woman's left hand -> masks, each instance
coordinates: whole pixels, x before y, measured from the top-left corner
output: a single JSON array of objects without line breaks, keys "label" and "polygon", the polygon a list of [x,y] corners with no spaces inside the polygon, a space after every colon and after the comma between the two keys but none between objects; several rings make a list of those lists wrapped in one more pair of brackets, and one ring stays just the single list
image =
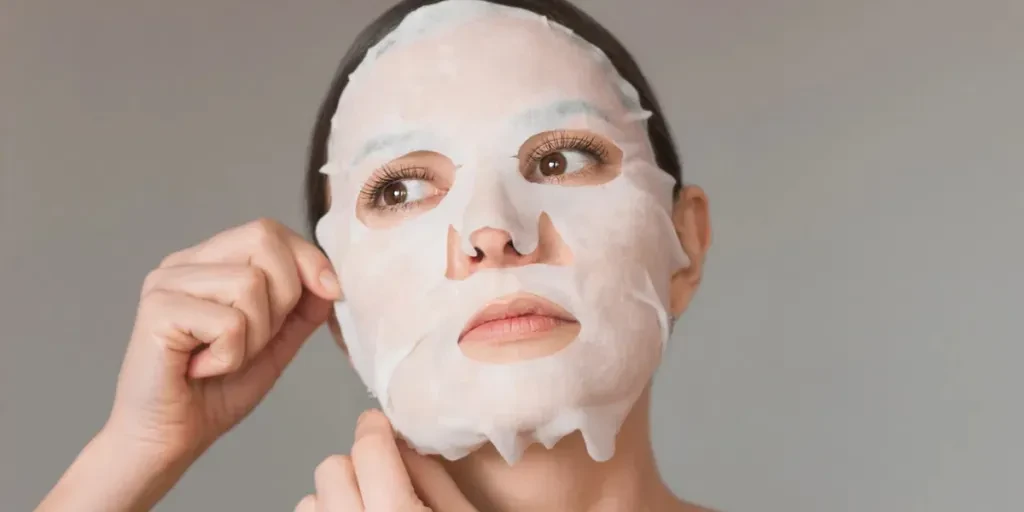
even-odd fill
[{"label": "woman's left hand", "polygon": [[300,501],[295,510],[301,512],[476,512],[438,460],[423,456],[396,442],[390,423],[382,412],[370,409],[358,419],[351,455],[333,455],[324,460],[315,470],[316,495],[308,495]]}]

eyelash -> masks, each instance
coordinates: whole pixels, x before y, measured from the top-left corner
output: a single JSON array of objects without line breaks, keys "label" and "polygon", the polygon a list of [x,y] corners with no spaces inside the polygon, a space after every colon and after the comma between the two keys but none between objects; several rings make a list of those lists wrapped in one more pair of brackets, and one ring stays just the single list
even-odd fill
[{"label": "eyelash", "polygon": [[383,205],[379,204],[384,189],[393,183],[404,180],[415,180],[430,181],[433,177],[426,169],[413,166],[392,167],[385,165],[379,172],[374,174],[359,193],[365,204],[374,209],[392,211],[398,211],[415,206],[417,202],[409,202],[392,205]]},{"label": "eyelash", "polygon": [[[425,168],[410,166],[393,167],[385,165],[366,184],[360,192],[360,196],[365,203],[373,209],[392,211],[399,211],[416,206],[416,202],[409,202],[392,205],[378,205],[383,194],[383,190],[393,183],[404,180],[417,180],[430,181],[433,177]],[[593,137],[587,136],[577,136],[560,132],[556,132],[546,136],[540,145],[531,152],[527,159],[531,168],[539,163],[541,159],[555,152],[569,150],[581,151],[593,157],[601,164],[607,163],[608,153],[607,149]],[[548,181],[559,181],[566,176],[549,177]]]},{"label": "eyelash", "polygon": [[[606,164],[608,159],[608,150],[595,137],[573,135],[562,132],[555,132],[546,136],[540,145],[532,151],[528,157],[528,168],[531,169],[545,157],[558,151],[571,150],[581,151],[595,158],[600,165]],[[553,177],[548,177],[549,181],[560,181],[568,175],[560,175]]]}]

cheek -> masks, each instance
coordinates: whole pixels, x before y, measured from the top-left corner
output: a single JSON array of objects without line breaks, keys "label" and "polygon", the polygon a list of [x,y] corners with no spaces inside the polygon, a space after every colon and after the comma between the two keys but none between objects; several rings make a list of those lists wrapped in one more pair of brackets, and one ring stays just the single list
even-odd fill
[{"label": "cheek", "polygon": [[658,282],[659,265],[653,263],[658,252],[663,250],[657,242],[657,237],[650,230],[650,223],[621,216],[607,220],[604,224],[578,225],[573,233],[579,242],[585,243],[585,247],[575,248],[574,273],[577,277],[576,286],[583,297],[588,297],[603,304],[623,301],[627,292],[642,289],[648,276],[653,281]]},{"label": "cheek", "polygon": [[551,220],[574,254],[573,267],[579,289],[588,297],[601,297],[602,301],[622,301],[624,291],[641,289],[651,284],[662,303],[667,306],[667,292],[672,274],[681,264],[677,239],[668,212],[650,195],[623,175],[605,185],[558,190],[565,197],[572,194],[572,200],[557,203],[560,207],[551,213]]},{"label": "cheek", "polygon": [[[374,339],[378,327],[370,322],[421,322],[431,314],[415,302],[444,281],[445,245],[444,233],[414,220],[392,229],[368,231],[349,248],[342,272],[342,278],[346,299],[359,323],[361,334],[365,331]],[[375,343],[387,343],[389,340],[379,340]]]},{"label": "cheek", "polygon": [[434,280],[428,276],[429,265],[421,251],[413,250],[408,247],[401,247],[400,241],[390,241],[382,236],[374,236],[357,247],[353,247],[346,263],[346,271],[345,287],[346,299],[361,309],[372,309],[377,315],[393,308],[398,298],[416,291],[422,291]]},{"label": "cheek", "polygon": [[[607,184],[591,187],[571,187],[551,188],[541,192],[553,195],[545,201],[553,223],[572,250],[580,266],[608,265],[621,261],[638,261],[650,256],[652,251],[658,250],[659,241],[664,235],[663,223],[666,214],[644,193],[625,181],[621,176]],[[612,272],[615,267],[611,266],[604,271]]]}]

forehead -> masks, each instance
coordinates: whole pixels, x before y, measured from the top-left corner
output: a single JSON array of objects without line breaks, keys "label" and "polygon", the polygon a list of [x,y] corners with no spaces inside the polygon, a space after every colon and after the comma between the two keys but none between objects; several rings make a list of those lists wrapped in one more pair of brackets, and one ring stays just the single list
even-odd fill
[{"label": "forehead", "polygon": [[338,157],[352,156],[362,145],[392,133],[428,132],[440,137],[464,138],[489,133],[546,107],[596,111],[609,118],[625,117],[629,112],[628,98],[616,82],[608,63],[596,48],[542,18],[491,14],[449,25],[401,44],[386,44],[352,76],[334,117],[334,151]]}]

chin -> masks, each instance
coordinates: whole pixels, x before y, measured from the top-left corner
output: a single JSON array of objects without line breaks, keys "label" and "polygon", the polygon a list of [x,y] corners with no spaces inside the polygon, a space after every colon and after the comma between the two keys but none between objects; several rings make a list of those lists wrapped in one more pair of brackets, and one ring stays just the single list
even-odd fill
[{"label": "chin", "polygon": [[516,464],[530,445],[539,444],[549,449],[567,435],[580,430],[590,456],[599,462],[613,457],[618,430],[649,383],[661,359],[663,348],[658,319],[652,315],[638,330],[635,322],[612,319],[592,329],[603,329],[606,334],[617,325],[616,343],[596,343],[585,326],[578,338],[557,353],[550,356],[503,364],[445,367],[427,351],[413,351],[397,367],[390,382],[387,403],[382,405],[396,429],[411,446],[421,453],[458,460],[490,442],[510,465]]}]

